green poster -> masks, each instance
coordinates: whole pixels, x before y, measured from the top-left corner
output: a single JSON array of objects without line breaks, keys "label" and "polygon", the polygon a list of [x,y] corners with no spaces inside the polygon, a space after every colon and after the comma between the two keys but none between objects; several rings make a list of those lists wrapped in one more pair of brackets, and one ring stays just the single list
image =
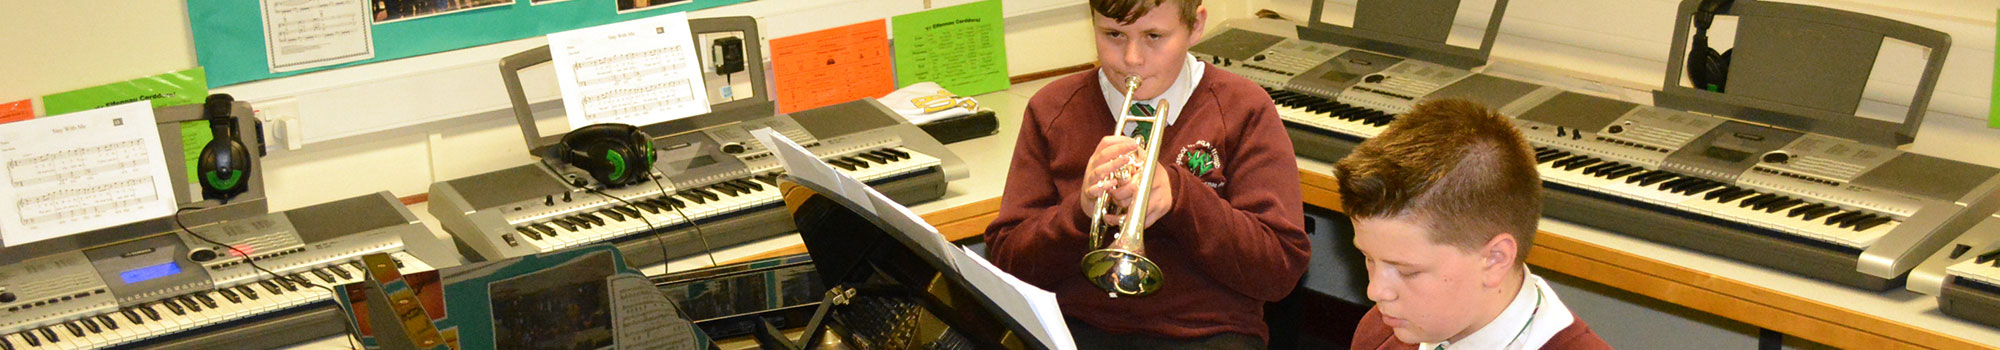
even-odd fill
[{"label": "green poster", "polygon": [[154,107],[196,104],[204,103],[207,93],[207,79],[203,68],[198,67],[192,69],[54,94],[42,97],[46,114],[52,116],[116,105],[139,100],[151,100]]},{"label": "green poster", "polygon": [[[49,95],[43,97],[46,114],[52,116],[116,105],[139,100],[150,100],[155,107],[204,104],[208,93],[208,88],[205,70],[199,66],[192,69]],[[194,183],[195,168],[201,150],[213,137],[206,121],[181,122],[181,138],[189,182]]]},{"label": "green poster", "polygon": [[893,53],[898,87],[929,81],[936,82],[953,93],[963,96],[969,96],[1006,89],[1010,85],[1007,68],[1001,0],[989,0],[892,17]]}]

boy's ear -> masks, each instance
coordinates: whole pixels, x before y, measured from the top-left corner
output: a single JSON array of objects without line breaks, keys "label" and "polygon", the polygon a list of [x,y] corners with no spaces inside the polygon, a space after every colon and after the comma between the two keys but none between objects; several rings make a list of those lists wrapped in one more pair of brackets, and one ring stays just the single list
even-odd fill
[{"label": "boy's ear", "polygon": [[1489,284],[1495,285],[1505,280],[1513,268],[1520,249],[1518,242],[1512,234],[1503,232],[1494,236],[1481,248],[1483,274]]},{"label": "boy's ear", "polygon": [[1196,20],[1190,32],[1193,38],[1198,39],[1203,37],[1207,15],[1206,9],[1206,5],[1199,5],[1196,10]]}]

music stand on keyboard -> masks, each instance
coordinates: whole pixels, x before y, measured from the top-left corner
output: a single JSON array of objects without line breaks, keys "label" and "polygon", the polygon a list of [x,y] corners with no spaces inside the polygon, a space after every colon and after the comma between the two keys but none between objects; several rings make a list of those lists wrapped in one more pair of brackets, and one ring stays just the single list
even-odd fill
[{"label": "music stand on keyboard", "polygon": [[[1691,22],[1701,0],[1683,0],[1678,10],[1671,53],[1662,89],[1654,92],[1656,106],[1727,116],[1796,130],[1825,134],[1893,148],[1914,141],[1951,45],[1950,35],[1927,28],[1871,15],[1807,5],[1750,0],[1738,0],[1717,15],[1737,16],[1737,28],[1725,92],[1719,93],[1682,85],[1689,47]],[[1894,39],[1926,48],[1929,53],[1905,118],[1900,122],[1881,121],[1855,115],[1874,66],[1886,39]]]},{"label": "music stand on keyboard", "polygon": [[1358,0],[1355,5],[1354,26],[1345,27],[1325,22],[1322,14],[1326,7],[1326,0],[1314,0],[1308,25],[1299,32],[1299,39],[1329,43],[1431,62],[1462,69],[1486,65],[1498,32],[1508,0],[1494,0],[1494,8],[1486,23],[1479,46],[1475,49],[1447,44],[1454,24],[1457,9],[1465,3],[1461,0]]}]

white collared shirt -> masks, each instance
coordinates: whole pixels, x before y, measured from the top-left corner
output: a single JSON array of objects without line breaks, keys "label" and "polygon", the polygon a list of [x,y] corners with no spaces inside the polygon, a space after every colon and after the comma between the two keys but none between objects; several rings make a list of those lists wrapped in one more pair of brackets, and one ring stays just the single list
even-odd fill
[{"label": "white collared shirt", "polygon": [[[1171,126],[1176,122],[1183,106],[1192,94],[1195,86],[1199,83],[1204,74],[1206,66],[1190,54],[1186,54],[1182,70],[1173,83],[1166,91],[1152,99],[1141,101],[1156,106],[1162,106],[1164,101],[1167,125]],[[1122,84],[1115,84],[1110,81],[1104,70],[1100,69],[1097,74],[1100,85],[1109,109],[1114,119],[1122,113],[1121,104],[1125,97]]]},{"label": "white collared shirt", "polygon": [[1523,287],[1534,286],[1534,288],[1522,288],[1502,313],[1480,329],[1463,339],[1441,343],[1424,343],[1419,345],[1418,350],[1451,349],[1538,349],[1561,331],[1574,323],[1575,318],[1544,280],[1528,271],[1524,270]]}]

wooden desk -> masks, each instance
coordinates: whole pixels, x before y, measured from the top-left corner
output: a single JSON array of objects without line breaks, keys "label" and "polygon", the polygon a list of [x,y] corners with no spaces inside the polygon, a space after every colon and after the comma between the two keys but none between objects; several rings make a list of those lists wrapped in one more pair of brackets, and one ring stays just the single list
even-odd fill
[{"label": "wooden desk", "polygon": [[[1934,298],[1899,290],[1881,293],[1863,292],[1690,251],[1546,219],[1527,260],[1534,267],[1552,271],[1814,342],[1849,349],[1923,348],[1964,349],[2000,347],[2000,330],[1936,314]],[[998,213],[1000,189],[1026,100],[1050,79],[1017,84],[1007,91],[980,96],[981,102],[1001,115],[1001,129],[996,135],[949,145],[969,163],[974,178],[953,181],[951,193],[939,201],[918,205],[915,211],[953,242],[979,236]],[[1300,159],[1300,179],[1304,204],[1338,210],[1340,201],[1329,163]],[[802,253],[803,246],[791,244],[730,260],[737,261]]]}]

